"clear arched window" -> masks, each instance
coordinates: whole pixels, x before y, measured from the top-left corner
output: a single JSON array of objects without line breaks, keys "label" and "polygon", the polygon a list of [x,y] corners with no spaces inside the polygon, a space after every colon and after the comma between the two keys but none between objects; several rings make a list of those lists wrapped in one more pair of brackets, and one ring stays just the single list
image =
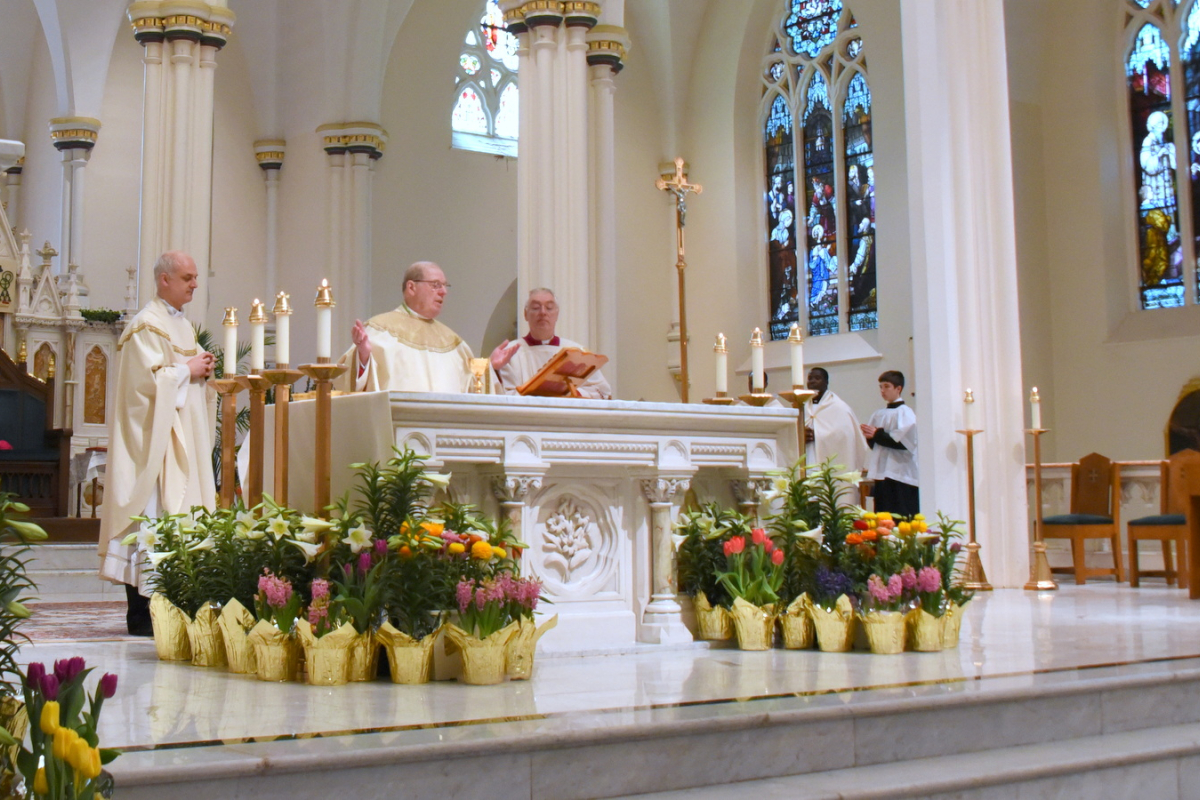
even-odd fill
[{"label": "clear arched window", "polygon": [[1200,301],[1196,265],[1200,244],[1195,237],[1200,233],[1200,5],[1193,3],[1176,4],[1165,0],[1120,0],[1126,17],[1126,47],[1123,58],[1129,116],[1129,141],[1137,243],[1136,273],[1140,308],[1147,310],[1193,305]]},{"label": "clear arched window", "polygon": [[513,157],[517,155],[518,126],[517,39],[506,30],[503,15],[496,0],[486,0],[479,24],[466,33],[455,79],[454,102],[451,118],[452,145],[457,148]]},{"label": "clear arched window", "polygon": [[876,289],[874,166],[871,124],[872,103],[863,48],[854,18],[841,0],[785,0],[763,70],[762,122],[765,142],[765,201],[769,278],[769,327],[772,339],[786,338],[792,323],[800,322],[811,336],[877,328]]}]

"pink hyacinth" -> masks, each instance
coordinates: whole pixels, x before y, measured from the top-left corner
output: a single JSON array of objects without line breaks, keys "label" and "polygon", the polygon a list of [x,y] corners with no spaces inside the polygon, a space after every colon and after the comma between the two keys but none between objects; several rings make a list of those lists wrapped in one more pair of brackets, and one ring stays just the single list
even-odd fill
[{"label": "pink hyacinth", "polygon": [[905,590],[913,590],[917,585],[918,581],[917,574],[912,566],[906,566],[900,574],[901,581]]},{"label": "pink hyacinth", "polygon": [[903,581],[900,575],[894,574],[889,578],[887,586],[890,600],[895,600],[903,593],[904,587]]},{"label": "pink hyacinth", "polygon": [[293,591],[291,584],[288,580],[277,577],[265,571],[258,581],[258,587],[261,594],[266,597],[267,604],[272,608],[278,609],[284,607],[292,597]]},{"label": "pink hyacinth", "polygon": [[472,601],[474,596],[474,588],[472,583],[468,581],[460,581],[456,587],[456,599],[461,613],[465,613]]},{"label": "pink hyacinth", "polygon": [[879,576],[872,574],[868,580],[868,590],[873,599],[879,603],[886,603],[890,602],[891,598],[887,587]]},{"label": "pink hyacinth", "polygon": [[923,593],[935,592],[941,588],[942,582],[942,577],[940,572],[936,567],[930,566],[922,568],[917,576],[917,586],[919,591]]},{"label": "pink hyacinth", "polygon": [[535,610],[540,597],[542,586],[541,581],[533,578],[525,578],[516,582],[516,599],[519,604],[531,611]]},{"label": "pink hyacinth", "polygon": [[328,599],[330,594],[330,584],[324,579],[313,579],[311,586],[312,601],[315,603],[321,600]]}]

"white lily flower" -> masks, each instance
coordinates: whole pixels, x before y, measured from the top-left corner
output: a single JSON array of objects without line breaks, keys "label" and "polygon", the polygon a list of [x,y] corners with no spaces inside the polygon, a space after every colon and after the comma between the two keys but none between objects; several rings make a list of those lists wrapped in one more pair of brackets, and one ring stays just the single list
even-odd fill
[{"label": "white lily flower", "polygon": [[213,550],[215,546],[215,542],[210,535],[199,542],[188,547],[188,551],[209,551]]},{"label": "white lily flower", "polygon": [[290,535],[290,527],[288,522],[283,516],[277,516],[268,521],[267,530],[274,538],[277,541]]},{"label": "white lily flower", "polygon": [[305,554],[306,564],[319,554],[321,549],[320,545],[303,542],[292,539],[288,539],[287,541],[297,547]]},{"label": "white lily flower", "polygon": [[770,478],[769,488],[762,494],[762,500],[766,503],[786,495],[789,491],[792,483],[787,475],[775,475]]},{"label": "white lily flower", "polygon": [[318,539],[317,533],[313,531],[304,531],[292,535],[292,538],[298,541],[309,543],[316,543]]},{"label": "white lily flower", "polygon": [[[335,527],[335,523],[333,522],[309,516],[303,516],[300,521],[301,526],[306,533],[311,533],[316,534],[323,533]],[[315,541],[315,539],[307,539],[307,541]]]},{"label": "white lily flower", "polygon": [[817,528],[810,530],[797,533],[797,537],[809,539],[815,542],[819,545],[823,544],[824,537],[823,530],[823,526],[818,526]]},{"label": "white lily flower", "polygon": [[367,548],[372,546],[372,532],[361,524],[352,529],[346,537],[342,539],[342,542],[349,545],[352,552],[356,554]]},{"label": "white lily flower", "polygon": [[140,549],[147,551],[153,551],[160,541],[157,530],[154,526],[149,526],[143,523],[135,535]]},{"label": "white lily flower", "polygon": [[862,471],[848,471],[834,476],[835,479],[852,485],[858,485],[862,480]]},{"label": "white lily flower", "polygon": [[260,520],[251,512],[247,511],[243,511],[236,514],[234,531],[237,533],[244,535],[257,526]]},{"label": "white lily flower", "polygon": [[686,536],[672,533],[671,538],[673,549],[677,552],[683,543],[687,538]]},{"label": "white lily flower", "polygon": [[452,473],[442,473],[422,472],[422,479],[431,484],[436,488],[445,488],[449,485]]},{"label": "white lily flower", "polygon": [[267,536],[267,532],[257,527],[253,528],[245,529],[238,529],[235,533],[236,537],[252,540],[260,540]]},{"label": "white lily flower", "polygon": [[934,532],[917,533],[915,537],[918,543],[924,544],[928,543],[939,538],[939,534]]},{"label": "white lily flower", "polygon": [[168,551],[166,552],[146,554],[148,558],[152,567],[156,568],[166,560],[177,554],[173,551]]},{"label": "white lily flower", "polygon": [[194,533],[201,527],[193,515],[189,513],[178,520],[178,524],[179,530],[183,533]]}]

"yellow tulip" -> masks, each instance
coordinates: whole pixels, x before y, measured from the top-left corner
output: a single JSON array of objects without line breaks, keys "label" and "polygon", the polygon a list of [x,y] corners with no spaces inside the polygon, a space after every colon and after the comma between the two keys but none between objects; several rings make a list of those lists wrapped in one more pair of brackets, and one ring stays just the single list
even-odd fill
[{"label": "yellow tulip", "polygon": [[54,701],[47,701],[43,706],[40,718],[40,727],[42,732],[47,735],[54,735],[60,726],[60,707],[58,702]]},{"label": "yellow tulip", "polygon": [[75,733],[71,729],[64,727],[59,727],[53,736],[52,754],[61,761],[66,761],[72,741],[70,734]]},{"label": "yellow tulip", "polygon": [[86,740],[79,738],[72,745],[69,755],[69,763],[78,774],[89,780],[98,776],[100,771],[100,760],[98,750],[89,746]]},{"label": "yellow tulip", "polygon": [[38,768],[35,775],[33,786],[34,792],[39,795],[45,795],[49,794],[49,788],[45,770],[44,768]]}]

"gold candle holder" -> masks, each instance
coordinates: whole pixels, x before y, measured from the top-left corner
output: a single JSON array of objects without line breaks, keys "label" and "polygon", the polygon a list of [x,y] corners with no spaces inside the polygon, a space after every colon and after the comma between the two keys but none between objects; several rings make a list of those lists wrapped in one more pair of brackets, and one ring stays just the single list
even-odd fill
[{"label": "gold candle holder", "polygon": [[765,392],[763,393],[752,393],[740,395],[738,399],[751,406],[760,407],[764,406],[776,397],[775,395]]},{"label": "gold candle holder", "polygon": [[792,390],[779,393],[779,397],[794,407],[798,412],[797,426],[798,440],[798,456],[804,464],[804,470],[807,471],[805,434],[806,424],[806,406],[819,393],[814,390],[810,390],[800,385],[793,385]]},{"label": "gold candle holder", "polygon": [[319,358],[317,363],[300,366],[301,373],[313,380],[316,386],[316,403],[314,473],[314,514],[325,518],[330,500],[331,486],[331,417],[332,381],[347,371],[348,366],[328,363],[327,358],[323,363]]},{"label": "gold candle holder", "polygon": [[966,436],[967,450],[966,456],[968,477],[968,525],[969,541],[965,548],[968,552],[967,564],[964,576],[964,587],[976,591],[991,591],[993,587],[988,583],[979,553],[981,547],[976,540],[975,486],[974,471],[974,453],[973,440],[975,435],[983,431],[979,429],[967,429],[955,431]]},{"label": "gold candle holder", "polygon": [[261,375],[274,389],[275,420],[274,425],[274,473],[273,492],[275,501],[282,506],[286,506],[288,501],[289,471],[288,467],[289,449],[289,413],[291,386],[304,375],[301,371],[289,369],[287,364],[279,364],[276,368],[262,371]]},{"label": "gold candle holder", "polygon": [[1032,547],[1033,557],[1031,568],[1030,580],[1025,584],[1024,589],[1034,591],[1049,591],[1058,589],[1058,585],[1053,579],[1046,553],[1046,548],[1043,536],[1043,501],[1042,490],[1040,437],[1048,430],[1040,427],[1027,429],[1027,433],[1033,436],[1034,457],[1035,511],[1035,535]]},{"label": "gold candle holder", "polygon": [[234,379],[245,389],[249,391],[250,427],[247,445],[249,449],[249,460],[245,491],[246,508],[252,508],[262,502],[265,439],[265,394],[269,386],[267,379],[262,376],[261,371],[256,369],[249,375],[239,375]]},{"label": "gold candle holder", "polygon": [[221,467],[221,489],[219,501],[222,508],[232,509],[234,505],[235,489],[235,463],[236,453],[235,449],[237,408],[236,395],[243,389],[243,385],[235,378],[224,378],[209,381],[219,394],[221,407],[222,462]]}]

